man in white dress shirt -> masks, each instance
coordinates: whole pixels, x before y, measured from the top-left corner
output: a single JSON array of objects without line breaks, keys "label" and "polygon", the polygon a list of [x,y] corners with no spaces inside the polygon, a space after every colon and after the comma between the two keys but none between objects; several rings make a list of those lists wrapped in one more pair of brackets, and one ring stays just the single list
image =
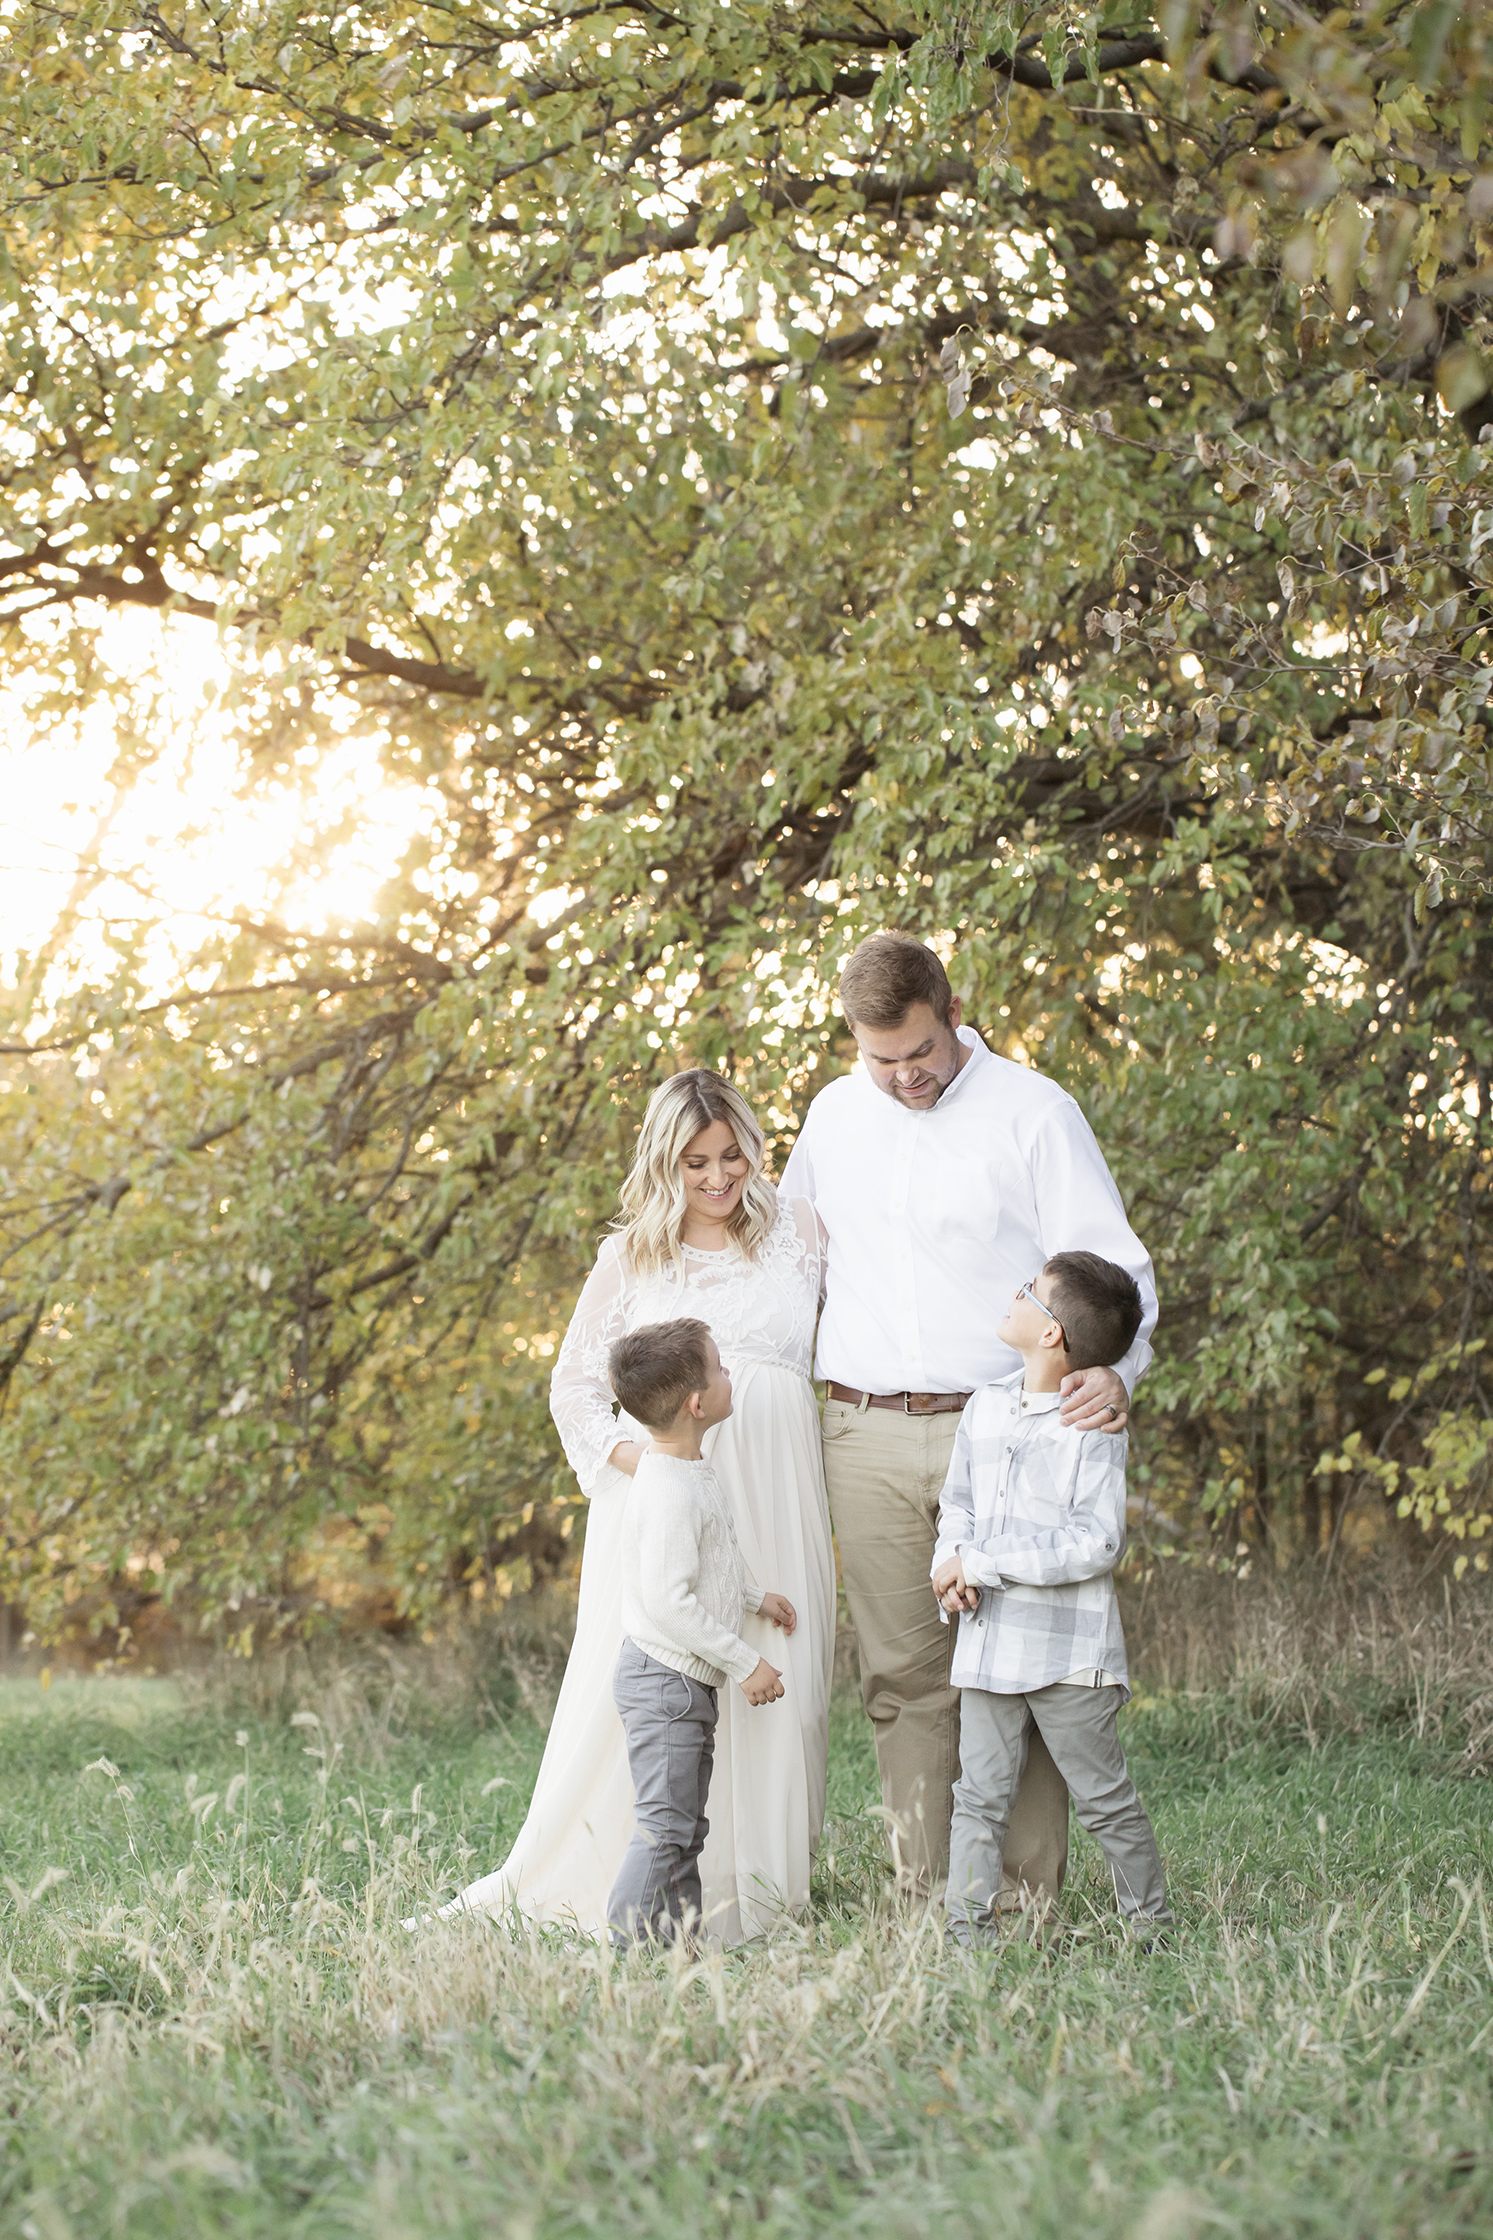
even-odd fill
[{"label": "man in white dress shirt", "polygon": [[[861,943],[841,974],[841,1005],[862,1062],[815,1097],[782,1179],[786,1195],[812,1199],[829,1236],[827,1290],[815,1370],[829,1384],[823,1429],[825,1471],[867,1711],[874,1724],[884,1803],[897,1821],[903,1863],[924,1889],[946,1872],[952,1786],[958,1774],[959,1699],[950,1682],[951,1635],[927,1586],[941,1493],[963,1405],[975,1387],[1011,1375],[1020,1361],[995,1334],[1016,1288],[1062,1250],[1089,1250],[1128,1269],[1139,1285],[1145,1314],[1134,1346],[1116,1367],[1077,1372],[1063,1381],[1062,1420],[1081,1429],[1124,1430],[1133,1385],[1149,1363],[1157,1308],[1150,1258],[1134,1234],[1093,1133],[1072,1097],[1044,1076],[993,1054],[962,1019],[940,959],[910,936],[881,932]],[[1035,1735],[1006,1843],[1006,1891],[1056,1895],[1067,1867],[1068,1793]]]}]

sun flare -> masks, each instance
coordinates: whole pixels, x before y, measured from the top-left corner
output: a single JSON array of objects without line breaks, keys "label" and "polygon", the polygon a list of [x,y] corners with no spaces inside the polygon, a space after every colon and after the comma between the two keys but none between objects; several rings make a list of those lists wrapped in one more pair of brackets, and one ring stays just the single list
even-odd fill
[{"label": "sun flare", "polygon": [[318,759],[314,797],[291,784],[241,798],[238,743],[214,711],[232,682],[231,667],[212,631],[196,622],[111,616],[101,630],[102,652],[125,686],[150,684],[157,750],[145,757],[125,750],[118,710],[98,703],[81,720],[44,727],[31,725],[16,692],[0,700],[0,979],[13,982],[22,960],[47,944],[66,914],[76,913],[76,966],[85,973],[107,963],[107,929],[155,921],[150,950],[153,975],[166,984],[183,959],[226,917],[270,912],[281,923],[313,934],[375,916],[380,893],[429,813],[423,790],[387,780],[373,739],[351,736]]}]

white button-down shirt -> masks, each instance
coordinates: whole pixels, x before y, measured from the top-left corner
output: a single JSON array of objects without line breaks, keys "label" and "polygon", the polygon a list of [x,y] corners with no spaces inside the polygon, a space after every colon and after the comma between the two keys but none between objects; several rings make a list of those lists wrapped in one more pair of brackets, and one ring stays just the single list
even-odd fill
[{"label": "white button-down shirt", "polygon": [[1149,1364],[1157,1304],[1150,1258],[1132,1230],[1095,1138],[1073,1097],[1044,1076],[991,1053],[976,1033],[962,1026],[957,1035],[971,1055],[931,1110],[913,1112],[875,1086],[861,1066],[828,1085],[814,1100],[783,1176],[783,1195],[812,1199],[828,1234],[826,1300],[818,1337],[816,1374],[873,1393],[964,1391],[1010,1376],[1021,1363],[995,1333],[1018,1287],[1061,1250],[1090,1250],[1130,1270],[1140,1287],[1144,1313],[1136,1343],[1116,1367],[1129,1391]]}]

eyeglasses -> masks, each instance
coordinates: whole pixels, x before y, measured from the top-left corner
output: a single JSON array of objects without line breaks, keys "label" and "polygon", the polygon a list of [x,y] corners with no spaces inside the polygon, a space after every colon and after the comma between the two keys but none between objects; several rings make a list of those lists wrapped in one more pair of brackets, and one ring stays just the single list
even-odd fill
[{"label": "eyeglasses", "polygon": [[1037,1295],[1034,1288],[1036,1279],[1034,1278],[1019,1285],[1017,1296],[1029,1298],[1042,1314],[1059,1329],[1065,1352],[1068,1350],[1066,1331],[1061,1321]]}]

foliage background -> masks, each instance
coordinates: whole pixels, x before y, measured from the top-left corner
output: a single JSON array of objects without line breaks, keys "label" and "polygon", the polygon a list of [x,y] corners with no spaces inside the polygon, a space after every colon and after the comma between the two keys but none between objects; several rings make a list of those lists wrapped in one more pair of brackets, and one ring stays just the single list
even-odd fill
[{"label": "foliage background", "polygon": [[[899,923],[940,943],[980,1027],[1081,1097],[1158,1264],[1165,1313],[1138,1474],[1182,1545],[1277,1562],[1330,1550],[1402,1513],[1481,1565],[1488,1525],[1488,791],[1489,371],[1488,11],[1448,4],[1144,9],[685,1],[674,7],[77,4],[67,15],[9,0],[0,81],[3,649],[19,719],[60,741],[107,722],[118,749],[97,839],[50,939],[17,965],[4,1056],[3,1589],[38,1631],[140,1625],[163,1593],[239,1639],[322,1606],[422,1619],[455,1595],[491,1598],[571,1560],[576,1512],[543,1407],[546,1371],[653,1081],[682,1061],[730,1069],[786,1148],[808,1095],[847,1059],[830,994],[839,957],[871,925]],[[305,837],[272,890],[249,901],[226,870],[213,922],[184,921],[162,866],[110,854],[111,814],[193,730],[236,749],[238,801],[296,800]],[[358,818],[330,805],[327,770],[350,751],[409,792],[411,835],[368,923],[305,910],[304,880]],[[170,692],[185,633],[217,633],[222,665],[186,726]],[[156,667],[108,632],[118,613],[164,618]]]}]

